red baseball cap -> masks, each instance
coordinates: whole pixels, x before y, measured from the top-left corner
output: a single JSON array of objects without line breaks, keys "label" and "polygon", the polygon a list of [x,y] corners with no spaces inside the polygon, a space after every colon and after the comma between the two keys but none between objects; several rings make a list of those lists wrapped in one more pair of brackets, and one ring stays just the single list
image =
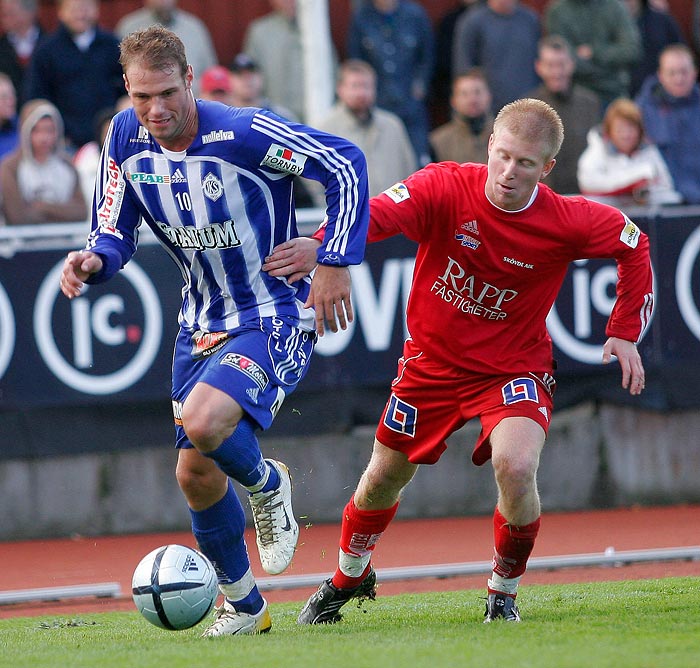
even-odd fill
[{"label": "red baseball cap", "polygon": [[217,91],[221,91],[226,93],[230,93],[232,89],[230,78],[230,71],[222,65],[216,65],[209,68],[203,73],[201,78],[200,87],[203,92],[210,93]]}]

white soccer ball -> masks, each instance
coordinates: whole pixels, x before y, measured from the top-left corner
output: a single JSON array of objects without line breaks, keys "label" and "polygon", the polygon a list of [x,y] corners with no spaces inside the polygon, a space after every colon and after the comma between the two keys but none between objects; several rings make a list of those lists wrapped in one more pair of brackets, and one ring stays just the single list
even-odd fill
[{"label": "white soccer ball", "polygon": [[206,617],[213,607],[218,595],[217,575],[212,564],[203,554],[189,547],[174,544],[160,547],[147,554],[136,567],[132,580],[132,595],[136,607],[147,620],[158,627],[169,630],[182,630],[196,625]]}]

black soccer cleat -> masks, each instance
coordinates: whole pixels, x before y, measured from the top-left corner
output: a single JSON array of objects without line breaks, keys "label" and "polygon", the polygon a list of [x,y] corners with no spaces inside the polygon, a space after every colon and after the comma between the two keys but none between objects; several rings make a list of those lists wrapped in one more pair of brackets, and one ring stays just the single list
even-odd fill
[{"label": "black soccer cleat", "polygon": [[484,623],[489,623],[497,619],[501,619],[507,622],[520,622],[519,610],[515,604],[515,597],[501,593],[489,593],[487,599]]},{"label": "black soccer cleat", "polygon": [[324,581],[309,599],[296,620],[301,625],[312,624],[335,623],[341,620],[340,608],[352,599],[358,599],[358,608],[366,600],[376,600],[376,573],[372,567],[364,580],[357,586],[351,589],[341,589],[334,586],[331,579]]}]

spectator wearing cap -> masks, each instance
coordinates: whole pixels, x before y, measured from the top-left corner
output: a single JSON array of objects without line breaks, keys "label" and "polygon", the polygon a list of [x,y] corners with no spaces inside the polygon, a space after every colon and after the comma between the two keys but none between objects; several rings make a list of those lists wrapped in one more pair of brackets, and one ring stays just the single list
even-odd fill
[{"label": "spectator wearing cap", "polygon": [[226,67],[219,65],[215,65],[205,70],[200,79],[200,93],[199,97],[202,99],[220,102],[229,105],[233,105],[232,96],[232,73]]},{"label": "spectator wearing cap", "polygon": [[234,59],[231,65],[231,81],[232,87],[230,104],[240,107],[257,107],[269,110],[278,115],[291,120],[299,120],[297,116],[289,109],[281,105],[275,104],[264,96],[264,79],[262,71],[256,62],[246,53],[239,53]]},{"label": "spectator wearing cap", "polygon": [[178,0],[144,0],[143,7],[124,16],[116,26],[115,31],[120,39],[132,32],[157,24],[164,26],[176,34],[183,41],[189,62],[192,66],[195,76],[192,87],[194,96],[199,96],[201,89],[201,78],[206,70],[218,62],[210,33],[204,22],[195,15],[177,8]]}]

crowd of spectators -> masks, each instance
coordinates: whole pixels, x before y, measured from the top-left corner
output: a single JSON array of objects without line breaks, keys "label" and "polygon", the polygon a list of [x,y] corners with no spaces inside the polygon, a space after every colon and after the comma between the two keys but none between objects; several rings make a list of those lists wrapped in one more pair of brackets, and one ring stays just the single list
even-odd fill
[{"label": "crowd of spectators", "polygon": [[[353,2],[345,43],[332,46],[333,70],[337,75],[335,105],[318,127],[354,140],[367,155],[373,195],[430,161],[486,162],[493,117],[503,105],[521,96],[543,99],[561,114],[566,136],[555,169],[545,182],[558,193],[600,195],[600,175],[619,169],[634,174],[640,163],[657,165],[655,175],[632,187],[635,198],[654,203],[700,203],[700,93],[695,55],[664,0],[547,0],[539,14],[521,0],[460,0],[433,23],[419,0],[364,0]],[[119,39],[133,31],[159,22],[181,36],[195,73],[193,92],[198,97],[236,106],[260,106],[292,120],[305,122],[302,44],[295,0],[269,0],[269,11],[247,24],[239,53],[232,62],[219,62],[206,22],[178,7],[178,0],[143,0],[142,7],[121,17],[112,30],[100,25],[100,0],[56,0],[57,29],[47,32],[38,19],[38,0],[0,0],[0,175],[0,200],[7,224],[60,220],[89,208],[97,160],[110,118],[127,105],[119,60]],[[34,203],[16,173],[45,169],[31,149],[31,133],[20,120],[28,103],[36,116],[36,99],[45,113],[38,126],[53,125],[57,140],[46,159],[64,175],[51,186],[67,190],[61,196],[51,191],[51,208]],[[298,195],[313,204],[315,195],[299,180]],[[700,0],[696,0],[697,25],[690,35],[700,43]],[[622,148],[621,135],[634,135],[633,148]]]}]

